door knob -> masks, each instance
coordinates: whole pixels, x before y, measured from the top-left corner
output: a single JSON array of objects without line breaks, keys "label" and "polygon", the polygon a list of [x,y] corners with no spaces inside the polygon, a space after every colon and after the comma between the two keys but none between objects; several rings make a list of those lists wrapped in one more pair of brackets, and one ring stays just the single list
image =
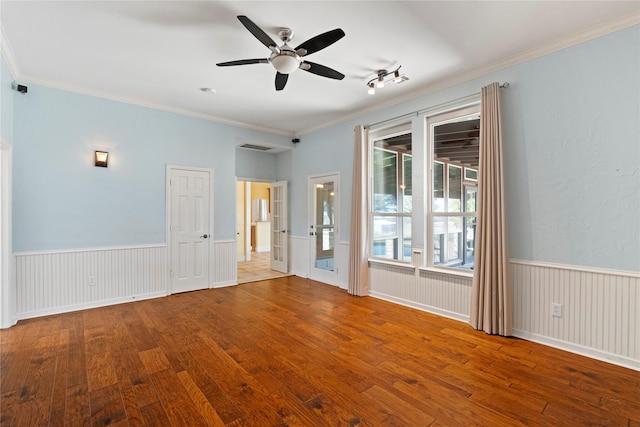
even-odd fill
[{"label": "door knob", "polygon": [[205,235],[200,236],[200,238],[205,238],[205,239],[209,237],[209,235],[207,234],[203,234]]}]

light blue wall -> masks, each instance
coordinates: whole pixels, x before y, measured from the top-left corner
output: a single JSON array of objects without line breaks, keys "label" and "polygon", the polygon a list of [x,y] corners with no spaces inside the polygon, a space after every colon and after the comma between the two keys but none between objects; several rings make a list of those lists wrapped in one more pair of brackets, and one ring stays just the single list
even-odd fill
[{"label": "light blue wall", "polygon": [[[29,94],[15,97],[13,208],[13,239],[15,252],[125,245],[165,243],[165,164],[175,164],[214,169],[214,239],[235,239],[235,143],[237,139],[282,144],[288,143],[288,137],[270,134],[40,86],[29,84]],[[104,149],[110,152],[109,168],[98,168],[93,165],[94,149]]]},{"label": "light blue wall", "polygon": [[[290,179],[291,235],[305,237],[307,229],[307,195],[306,180],[309,174],[341,171],[342,208],[340,241],[348,240],[349,228],[351,175],[354,137],[353,128],[357,123],[370,124],[411,112],[430,108],[478,93],[481,87],[494,81],[509,82],[512,87],[502,91],[502,97],[510,244],[510,256],[517,259],[625,270],[640,271],[640,77],[640,26],[634,26],[585,43],[382,110],[300,137],[301,141],[292,152],[280,155],[278,161],[279,179]],[[414,169],[414,183],[425,178]],[[424,238],[414,235],[414,242],[422,243]]]},{"label": "light blue wall", "polygon": [[13,120],[14,116],[13,109],[13,100],[15,92],[12,87],[13,78],[5,62],[4,57],[0,54],[0,135],[4,141],[11,144],[13,140]]},{"label": "light blue wall", "polygon": [[277,176],[277,155],[268,153],[237,148],[236,153],[235,169],[237,178],[251,179],[251,180],[268,182],[275,181]]}]

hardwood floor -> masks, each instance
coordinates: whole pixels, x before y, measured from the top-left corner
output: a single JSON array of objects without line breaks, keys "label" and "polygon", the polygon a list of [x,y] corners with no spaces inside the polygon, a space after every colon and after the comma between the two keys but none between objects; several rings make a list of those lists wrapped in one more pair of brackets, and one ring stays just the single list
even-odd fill
[{"label": "hardwood floor", "polygon": [[156,299],[28,320],[0,333],[1,353],[0,424],[4,426],[61,425],[78,426],[336,426],[519,425],[640,425],[640,373],[526,341],[485,335],[465,324],[376,299],[349,296],[341,289],[292,276],[231,287],[193,292]]}]

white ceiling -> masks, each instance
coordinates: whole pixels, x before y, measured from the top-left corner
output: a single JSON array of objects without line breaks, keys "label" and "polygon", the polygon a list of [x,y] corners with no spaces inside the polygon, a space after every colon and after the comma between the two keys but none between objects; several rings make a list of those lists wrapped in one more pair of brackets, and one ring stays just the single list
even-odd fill
[{"label": "white ceiling", "polygon": [[[357,112],[379,108],[467,78],[619,28],[640,22],[640,1],[535,1],[531,2],[443,1],[255,1],[0,1],[4,56],[19,82],[41,84],[124,101],[289,134],[299,134],[332,123]],[[342,28],[347,36],[327,48],[308,56],[308,60],[336,69],[347,76],[341,82],[298,70],[291,75],[284,91],[274,91],[275,70],[269,63],[232,67],[216,67],[216,62],[252,58],[267,58],[270,52],[237,20],[236,15],[246,15],[278,43],[277,31],[281,26],[294,29],[293,47],[312,37],[335,28]],[[368,96],[365,83],[380,69],[399,67],[410,80],[400,85],[390,85]],[[215,89],[215,95],[199,91],[203,86]]]}]

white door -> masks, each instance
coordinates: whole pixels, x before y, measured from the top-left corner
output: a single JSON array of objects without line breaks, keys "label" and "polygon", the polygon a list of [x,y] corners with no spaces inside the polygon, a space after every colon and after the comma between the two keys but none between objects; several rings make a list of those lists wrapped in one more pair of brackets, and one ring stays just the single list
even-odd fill
[{"label": "white door", "polygon": [[336,258],[336,240],[339,235],[338,224],[339,216],[338,175],[309,177],[309,204],[310,220],[309,224],[310,248],[310,271],[309,275],[311,279],[334,285],[339,285],[337,266],[335,262]]},{"label": "white door", "polygon": [[270,199],[271,207],[271,247],[270,266],[272,270],[288,273],[288,214],[287,183],[285,181],[271,183]]},{"label": "white door", "polygon": [[211,205],[212,171],[203,169],[178,168],[174,167],[170,169],[169,189],[170,193],[170,216],[171,276],[171,293],[176,293],[209,288],[209,256],[212,224],[211,219]]}]

